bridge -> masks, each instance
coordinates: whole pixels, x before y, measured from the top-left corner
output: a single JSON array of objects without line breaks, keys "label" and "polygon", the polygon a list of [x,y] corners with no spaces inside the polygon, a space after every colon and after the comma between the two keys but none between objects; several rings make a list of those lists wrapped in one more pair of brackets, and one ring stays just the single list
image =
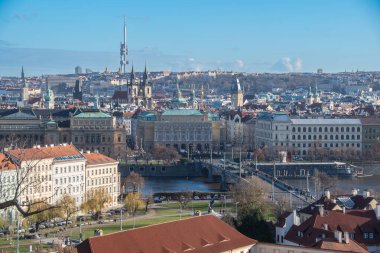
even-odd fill
[{"label": "bridge", "polygon": [[227,190],[227,184],[233,184],[241,182],[239,181],[244,181],[247,183],[253,183],[245,178],[250,177],[254,176],[272,185],[272,198],[276,199],[275,198],[275,189],[288,193],[292,196],[306,204],[310,204],[316,200],[316,197],[309,192],[297,188],[284,182],[277,178],[269,174],[263,172],[252,167],[246,166],[242,167],[240,170],[238,166],[226,166],[219,164],[212,164],[206,161],[200,162],[202,167],[208,170],[208,177],[209,181],[212,181],[214,176],[216,175],[221,177],[221,190]]}]

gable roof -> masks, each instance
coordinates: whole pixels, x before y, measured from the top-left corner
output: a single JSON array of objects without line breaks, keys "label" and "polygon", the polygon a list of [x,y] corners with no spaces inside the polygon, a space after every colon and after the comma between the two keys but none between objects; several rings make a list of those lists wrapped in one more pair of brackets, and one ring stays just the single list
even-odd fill
[{"label": "gable roof", "polygon": [[109,163],[116,163],[117,161],[109,157],[99,153],[84,153],[83,155],[87,161],[87,165],[108,164]]},{"label": "gable roof", "polygon": [[205,253],[224,252],[243,247],[247,247],[255,245],[258,242],[243,235],[222,221],[215,217],[210,215],[206,215],[162,224],[154,225],[127,231],[115,233],[103,236],[89,238],[77,246],[78,253],[118,253],[122,252],[135,253],[144,253],[181,252],[188,251],[194,253]]},{"label": "gable roof", "polygon": [[78,151],[74,145],[62,145],[58,146],[39,147],[24,149],[17,149],[5,151],[12,157],[20,161],[28,161],[45,159],[50,158],[55,158],[56,160],[73,159],[83,158],[83,155]]},{"label": "gable roof", "polygon": [[336,250],[343,251],[361,253],[368,253],[368,250],[367,250],[365,245],[361,245],[354,241],[355,240],[350,240],[349,243],[339,243],[338,241],[330,239],[325,239],[320,241],[313,247],[326,250],[331,250],[338,251]]},{"label": "gable roof", "polygon": [[[327,238],[334,238],[334,231],[338,230],[344,232],[355,233],[355,238],[356,242],[366,244],[364,245],[380,244],[380,237],[376,236],[372,239],[363,239],[363,232],[371,233],[369,232],[376,233],[380,232],[380,222],[376,217],[374,210],[349,210],[345,213],[338,211],[324,211],[324,215],[322,216],[317,213],[312,215],[310,218],[298,226],[293,225],[285,237],[286,240],[305,246],[313,246],[319,237],[320,239],[323,235]],[[298,236],[298,232],[303,232],[303,237]],[[323,228],[327,225],[327,229]]]}]

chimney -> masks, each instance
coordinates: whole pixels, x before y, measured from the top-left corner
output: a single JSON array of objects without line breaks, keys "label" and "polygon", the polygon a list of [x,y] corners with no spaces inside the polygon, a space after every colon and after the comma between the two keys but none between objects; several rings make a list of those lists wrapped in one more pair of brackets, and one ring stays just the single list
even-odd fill
[{"label": "chimney", "polygon": [[328,190],[326,190],[325,193],[326,198],[329,199],[330,199],[330,191]]},{"label": "chimney", "polygon": [[50,147],[54,147],[54,144],[50,144]]},{"label": "chimney", "polygon": [[350,240],[349,236],[349,232],[344,232],[344,240],[346,244],[349,244]]},{"label": "chimney", "polygon": [[340,243],[342,243],[342,232],[337,230],[334,231],[334,236],[336,240]]},{"label": "chimney", "polygon": [[92,152],[89,150],[87,150],[86,153],[89,154]]},{"label": "chimney", "polygon": [[324,205],[322,204],[317,205],[315,206],[318,207],[318,211],[320,216],[323,217],[324,215]]},{"label": "chimney", "polygon": [[366,198],[370,196],[370,194],[368,190],[363,190],[362,194],[363,198]]},{"label": "chimney", "polygon": [[375,208],[375,212],[377,220],[380,220],[380,204],[377,204]]},{"label": "chimney", "polygon": [[352,188],[352,196],[356,196],[358,192],[358,190],[354,188],[353,190]]},{"label": "chimney", "polygon": [[324,223],[323,225],[323,229],[326,230],[328,230],[328,224]]},{"label": "chimney", "polygon": [[344,205],[342,208],[342,213],[345,214],[346,212],[346,207]]},{"label": "chimney", "polygon": [[335,199],[331,199],[332,203],[336,204],[336,199],[334,198]]},{"label": "chimney", "polygon": [[37,145],[37,148],[40,149],[42,147],[39,145]]}]

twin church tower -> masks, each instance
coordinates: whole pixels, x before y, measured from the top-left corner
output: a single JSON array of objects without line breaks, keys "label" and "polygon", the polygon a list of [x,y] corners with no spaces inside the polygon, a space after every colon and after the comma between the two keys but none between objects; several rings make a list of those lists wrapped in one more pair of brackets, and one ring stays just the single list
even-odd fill
[{"label": "twin church tower", "polygon": [[[148,74],[146,65],[145,63],[145,68],[142,79],[143,80],[136,78],[133,67],[133,64],[129,80],[127,84],[128,88],[128,102],[142,107],[151,108],[153,107],[152,94],[152,86],[148,79]],[[124,16],[123,40],[120,45],[120,68],[119,72],[125,75],[126,73],[126,66],[129,62],[128,61],[128,49],[126,41],[126,32],[127,34],[126,25],[126,21]]]}]

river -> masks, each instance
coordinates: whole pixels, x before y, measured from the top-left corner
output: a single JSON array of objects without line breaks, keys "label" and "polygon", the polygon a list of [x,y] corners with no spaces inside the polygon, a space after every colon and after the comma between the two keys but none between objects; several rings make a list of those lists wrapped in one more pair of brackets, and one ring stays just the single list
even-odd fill
[{"label": "river", "polygon": [[189,190],[193,191],[208,192],[215,192],[220,190],[220,183],[208,183],[206,178],[187,178],[179,177],[181,178],[174,177],[176,178],[170,177],[166,178],[162,177],[144,177],[144,185],[142,188],[142,192],[144,196],[155,193],[160,192],[168,192],[185,191]]},{"label": "river", "polygon": [[[380,196],[380,164],[375,165],[365,165],[361,166],[364,170],[364,175],[373,175],[371,176],[359,178],[355,177],[349,178],[338,178],[334,186],[330,191],[334,194],[349,194],[353,188],[363,190],[370,190],[372,194],[378,197]],[[284,181],[288,182],[289,184],[301,189],[306,189],[307,185],[307,182],[304,178],[303,180],[299,179],[289,179]],[[312,193],[316,192],[315,191],[314,182],[311,178],[309,184],[309,188]]]}]

